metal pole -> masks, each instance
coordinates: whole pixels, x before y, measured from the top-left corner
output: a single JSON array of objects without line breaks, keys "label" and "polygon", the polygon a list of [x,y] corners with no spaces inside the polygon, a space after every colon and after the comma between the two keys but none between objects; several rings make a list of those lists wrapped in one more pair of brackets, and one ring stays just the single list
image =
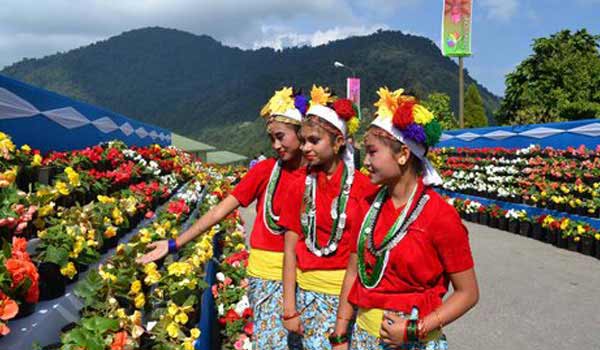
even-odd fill
[{"label": "metal pole", "polygon": [[463,56],[459,57],[459,115],[460,129],[464,128],[464,86],[463,65]]}]

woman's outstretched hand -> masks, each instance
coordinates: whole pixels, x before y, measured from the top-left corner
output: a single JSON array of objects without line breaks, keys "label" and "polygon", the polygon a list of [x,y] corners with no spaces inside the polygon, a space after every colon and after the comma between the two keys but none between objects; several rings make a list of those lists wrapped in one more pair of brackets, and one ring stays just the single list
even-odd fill
[{"label": "woman's outstretched hand", "polygon": [[136,259],[136,262],[143,265],[159,260],[165,257],[168,253],[169,249],[168,244],[168,240],[161,240],[149,244],[146,248],[153,249],[142,256]]}]

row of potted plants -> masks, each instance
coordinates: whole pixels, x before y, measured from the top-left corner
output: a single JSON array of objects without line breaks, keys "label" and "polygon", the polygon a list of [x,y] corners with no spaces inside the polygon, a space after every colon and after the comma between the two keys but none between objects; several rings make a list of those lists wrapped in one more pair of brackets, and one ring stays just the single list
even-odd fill
[{"label": "row of potted plants", "polygon": [[600,232],[585,221],[574,220],[568,216],[556,217],[547,214],[531,216],[524,210],[506,209],[494,204],[486,206],[475,200],[446,197],[447,201],[455,207],[463,219],[536,239],[563,248],[600,258]]},{"label": "row of potted plants", "polygon": [[[600,157],[596,157],[597,152],[572,151],[578,154],[586,154],[584,160],[568,158],[544,158],[539,155],[572,154],[567,151],[548,149],[541,150],[536,146],[518,150],[498,149],[472,149],[468,151],[444,148],[433,151],[432,156],[444,179],[442,187],[446,190],[517,203],[525,203],[534,206],[562,211],[574,214],[595,217],[600,217],[600,183],[595,181],[600,173]],[[514,158],[505,158],[507,154],[513,154]],[[537,152],[538,156],[534,158],[529,157]]]}]

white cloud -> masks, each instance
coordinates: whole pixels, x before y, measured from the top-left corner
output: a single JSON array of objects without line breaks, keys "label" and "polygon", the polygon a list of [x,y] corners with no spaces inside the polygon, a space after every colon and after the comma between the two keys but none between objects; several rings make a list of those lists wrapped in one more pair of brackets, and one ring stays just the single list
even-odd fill
[{"label": "white cloud", "polygon": [[291,31],[287,28],[279,26],[263,26],[263,32],[267,38],[254,43],[253,48],[267,47],[271,47],[275,49],[282,49],[287,47],[308,45],[309,46],[317,46],[325,44],[329,42],[353,36],[358,36],[367,35],[372,33],[379,29],[387,29],[386,25],[372,25],[374,26],[340,27],[336,27],[325,30],[318,30],[312,33],[299,33]]},{"label": "white cloud", "polygon": [[512,16],[516,14],[519,5],[517,0],[481,0],[480,4],[487,12],[487,17],[491,19],[495,19],[506,20],[510,19]]}]

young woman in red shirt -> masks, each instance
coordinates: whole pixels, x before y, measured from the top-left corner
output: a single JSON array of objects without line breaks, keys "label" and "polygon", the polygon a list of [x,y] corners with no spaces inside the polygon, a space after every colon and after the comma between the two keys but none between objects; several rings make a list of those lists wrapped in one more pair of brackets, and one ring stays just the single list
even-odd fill
[{"label": "young woman in red shirt", "polygon": [[352,214],[366,191],[376,191],[365,176],[354,169],[352,145],[346,145],[346,138],[355,132],[359,125],[358,112],[349,99],[337,99],[325,88],[313,86],[311,93],[311,104],[301,130],[302,150],[308,165],[305,186],[292,189],[287,205],[281,215],[280,225],[289,229],[285,236],[284,277],[284,311],[282,315],[285,327],[290,331],[303,335],[304,350],[330,349],[327,337],[333,329],[339,296],[351,247],[351,226],[360,224]]},{"label": "young woman in red shirt", "polygon": [[[367,197],[362,203],[359,215],[363,218],[348,266],[341,295],[335,331],[329,338],[334,349],[374,350],[379,349],[447,349],[448,345],[441,328],[458,319],[478,302],[478,288],[467,232],[454,208],[445,202],[429,185],[441,183],[441,179],[426,157],[426,151],[440,139],[441,126],[430,112],[413,98],[402,94],[403,90],[390,91],[385,88],[380,88],[377,117],[371,124],[365,136],[366,157],[365,164],[370,173],[371,182],[382,185],[378,194]],[[349,346],[348,326],[356,307],[358,311]],[[448,292],[449,282],[453,287],[453,291],[444,302],[443,297]]]},{"label": "young woman in red shirt", "polygon": [[176,250],[216,224],[240,206],[246,207],[257,199],[257,214],[250,237],[250,252],[247,270],[249,277],[249,297],[254,313],[254,330],[253,341],[259,349],[288,350],[288,332],[283,326],[280,316],[283,312],[282,283],[284,232],[277,224],[282,207],[286,199],[286,191],[303,184],[305,172],[298,134],[303,115],[308,106],[306,97],[294,93],[290,86],[277,91],[261,111],[261,115],[267,119],[267,129],[273,148],[278,154],[278,159],[271,158],[260,162],[247,173],[229,196],[199,219],[196,223],[174,240],[164,240],[149,245],[153,250],[138,260],[143,264],[160,259],[168,253]]}]

